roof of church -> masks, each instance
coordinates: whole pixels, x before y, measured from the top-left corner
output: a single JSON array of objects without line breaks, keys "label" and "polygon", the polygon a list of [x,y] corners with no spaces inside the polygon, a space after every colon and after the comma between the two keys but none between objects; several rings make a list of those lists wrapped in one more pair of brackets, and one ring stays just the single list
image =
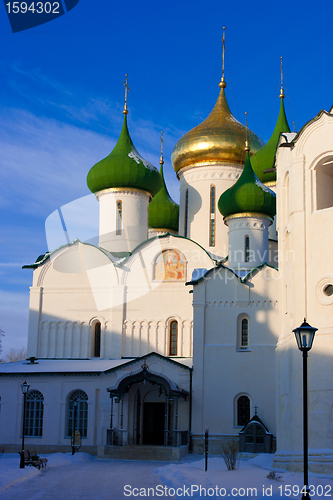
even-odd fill
[{"label": "roof of church", "polygon": [[247,429],[248,425],[256,423],[261,424],[264,428],[266,432],[266,433],[271,434],[269,430],[262,421],[256,413],[250,420],[241,430],[239,433],[239,434],[242,433]]},{"label": "roof of church", "polygon": [[[258,178],[263,182],[269,182],[276,181],[276,170],[274,169],[276,152],[280,136],[281,133],[290,132],[289,124],[286,117],[283,99],[283,93],[280,94],[281,101],[279,115],[272,135],[266,145],[251,157],[251,164],[254,171]],[[265,171],[269,169],[269,173]]]},{"label": "roof of church", "polygon": [[161,159],[160,173],[162,180],[162,187],[153,198],[148,207],[148,225],[150,228],[161,229],[168,229],[178,232],[179,218],[179,205],[172,200],[169,194],[165,181],[163,173],[163,160]]},{"label": "roof of church", "polygon": [[226,217],[236,214],[247,213],[245,214],[257,213],[267,215],[272,218],[276,215],[276,194],[272,191],[259,180],[252,168],[248,151],[246,151],[246,160],[243,172],[235,184],[222,194],[218,202],[218,207],[221,214]]},{"label": "roof of church", "polygon": [[[190,165],[201,164],[211,164],[216,162],[241,163],[245,162],[244,145],[246,133],[246,127],[237,120],[231,113],[225,94],[225,82],[224,82],[215,105],[208,117],[200,124],[188,132],[178,141],[173,150],[172,155],[172,161],[173,167],[176,172],[185,167]],[[264,144],[258,136],[252,131],[248,131],[248,138],[253,154],[263,147]]]},{"label": "roof of church", "polygon": [[254,268],[249,271],[247,270],[240,270],[242,271],[235,270],[225,265],[224,263],[227,259],[227,257],[217,264],[217,266],[203,272],[203,273],[199,272],[199,277],[194,278],[195,272],[197,270],[194,270],[191,281],[185,283],[185,285],[198,285],[202,281],[208,278],[209,274],[215,272],[219,273],[221,268],[231,272],[241,283],[246,283],[248,279],[250,279],[254,273],[260,271],[262,268],[267,267],[277,271],[279,269],[265,262]]},{"label": "roof of church", "polygon": [[87,176],[87,183],[88,187],[93,193],[110,188],[134,188],[149,192],[153,196],[159,191],[162,185],[162,181],[158,170],[141,156],[136,149],[129,134],[127,123],[127,114],[125,114],[122,129],[116,145],[110,154],[105,158],[95,164],[90,170]]},{"label": "roof of church", "polygon": [[41,265],[53,254],[59,250],[64,249],[73,245],[80,243],[91,246],[95,248],[99,251],[106,255],[115,266],[120,266],[124,264],[131,256],[143,246],[157,238],[161,238],[171,237],[183,239],[190,241],[202,249],[209,257],[213,262],[217,263],[218,261],[214,258],[211,255],[205,248],[195,241],[183,236],[167,232],[165,234],[159,235],[155,237],[150,238],[140,243],[130,252],[111,252],[90,243],[79,241],[81,240],[77,239],[70,243],[61,246],[52,251],[46,253],[38,256],[35,263],[22,266],[22,269],[37,269]]},{"label": "roof of church", "polygon": [[[303,126],[296,134],[294,132],[293,136],[288,137],[287,135],[286,139],[286,143],[283,144],[284,147],[294,147],[295,144],[299,139],[302,134],[311,124],[316,122],[317,121],[324,115],[331,117],[332,117],[333,113],[333,104],[328,112],[324,110],[322,109],[321,109],[318,114],[311,119],[306,123]],[[290,141],[288,140],[291,139]]]},{"label": "roof of church", "polygon": [[185,369],[192,369],[192,358],[172,358],[164,356],[154,352],[147,354],[147,355],[135,358],[109,359],[94,358],[90,359],[34,359],[34,362],[27,360],[9,363],[4,363],[0,364],[0,375],[13,375],[17,374],[21,376],[24,375],[47,375],[80,374],[98,374],[111,371],[117,369],[122,366],[129,366],[134,363],[154,356],[176,365]]}]

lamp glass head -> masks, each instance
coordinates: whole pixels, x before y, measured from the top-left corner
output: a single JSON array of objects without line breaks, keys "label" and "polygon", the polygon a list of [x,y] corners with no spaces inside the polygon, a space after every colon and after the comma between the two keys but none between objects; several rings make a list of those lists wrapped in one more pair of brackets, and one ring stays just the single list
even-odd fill
[{"label": "lamp glass head", "polygon": [[318,329],[311,326],[304,320],[304,321],[301,326],[293,330],[295,334],[296,339],[299,350],[304,351],[309,351],[312,347],[313,342],[315,334],[315,333]]},{"label": "lamp glass head", "polygon": [[21,384],[21,389],[23,394],[27,394],[30,386],[25,380],[25,382]]}]

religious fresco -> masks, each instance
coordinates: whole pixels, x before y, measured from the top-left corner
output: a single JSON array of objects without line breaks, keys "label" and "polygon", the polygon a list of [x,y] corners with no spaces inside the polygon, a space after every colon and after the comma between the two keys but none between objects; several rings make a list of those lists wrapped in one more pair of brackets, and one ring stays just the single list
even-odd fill
[{"label": "religious fresco", "polygon": [[165,250],[160,254],[156,260],[155,265],[155,280],[166,281],[185,280],[185,269],[186,264],[183,255],[179,252],[175,250]]}]

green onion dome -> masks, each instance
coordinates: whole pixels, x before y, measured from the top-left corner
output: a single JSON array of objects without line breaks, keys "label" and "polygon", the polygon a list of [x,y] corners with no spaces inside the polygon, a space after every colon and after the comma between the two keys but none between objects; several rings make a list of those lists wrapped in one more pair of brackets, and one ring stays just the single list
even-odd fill
[{"label": "green onion dome", "polygon": [[221,195],[218,203],[218,207],[221,214],[226,217],[236,214],[247,213],[252,213],[268,215],[272,219],[276,213],[276,198],[275,193],[266,186],[262,184],[252,169],[248,151],[247,150],[245,164],[243,172],[235,184]]},{"label": "green onion dome", "polygon": [[147,161],[143,159],[134,146],[129,133],[127,125],[127,115],[125,114],[122,130],[116,145],[112,151],[108,156],[97,163],[91,168],[87,176],[87,183],[88,187],[93,193],[110,188],[134,188],[149,192],[153,196],[159,191],[162,185],[161,177],[157,169]]},{"label": "green onion dome", "polygon": [[[290,132],[290,130],[286,116],[283,100],[283,95],[282,90],[280,96],[281,100],[280,109],[276,125],[272,135],[266,145],[251,157],[251,164],[254,171],[258,178],[263,182],[276,182],[276,169],[272,170],[275,165],[275,158],[277,146],[281,133]],[[265,172],[268,168],[272,171]]]},{"label": "green onion dome", "polygon": [[160,174],[162,179],[162,186],[158,193],[153,198],[148,207],[148,227],[156,229],[166,229],[178,232],[179,218],[179,205],[172,200],[168,192],[165,182],[163,172],[163,161],[161,160]]}]

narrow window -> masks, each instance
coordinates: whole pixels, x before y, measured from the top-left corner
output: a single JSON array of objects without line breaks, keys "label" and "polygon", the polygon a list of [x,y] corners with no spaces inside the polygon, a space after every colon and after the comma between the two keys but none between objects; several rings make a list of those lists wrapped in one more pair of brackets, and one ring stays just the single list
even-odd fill
[{"label": "narrow window", "polygon": [[215,202],[216,198],[215,187],[213,184],[210,189],[210,232],[209,245],[211,246],[215,246],[215,226],[216,228],[215,219]]},{"label": "narrow window", "polygon": [[176,356],[177,355],[177,351],[178,331],[178,325],[177,321],[172,321],[170,324],[170,354],[168,355],[172,356]]},{"label": "narrow window", "polygon": [[248,397],[246,396],[240,396],[237,401],[237,425],[240,426],[244,426],[249,422],[250,418],[250,401]]},{"label": "narrow window", "polygon": [[317,210],[320,210],[333,207],[333,157],[329,156],[321,160],[315,169],[316,175],[316,192]]},{"label": "narrow window", "polygon": [[248,328],[249,324],[248,319],[243,319],[241,323],[241,348],[247,348],[248,346],[248,338],[249,340],[248,332]]},{"label": "narrow window", "polygon": [[96,357],[100,357],[101,336],[101,323],[99,322],[95,324],[94,333],[94,356]]},{"label": "narrow window", "polygon": [[185,201],[185,219],[184,232],[184,236],[187,237],[188,237],[188,189],[186,190]]},{"label": "narrow window", "polygon": [[249,255],[250,245],[250,241],[249,236],[245,236],[245,262],[249,262]]},{"label": "narrow window", "polygon": [[26,398],[25,428],[25,435],[33,437],[41,437],[43,428],[43,412],[44,398],[42,392],[35,390],[31,390],[28,394]]},{"label": "narrow window", "polygon": [[[75,390],[70,396],[68,401],[67,436],[70,437],[74,431],[74,429],[79,430],[82,438],[88,437],[87,436],[88,406],[88,396],[84,391],[80,390]],[[74,405],[74,401],[77,401],[76,411]]]},{"label": "narrow window", "polygon": [[121,201],[117,201],[117,212],[116,231],[116,235],[121,235],[122,233],[122,203]]}]

